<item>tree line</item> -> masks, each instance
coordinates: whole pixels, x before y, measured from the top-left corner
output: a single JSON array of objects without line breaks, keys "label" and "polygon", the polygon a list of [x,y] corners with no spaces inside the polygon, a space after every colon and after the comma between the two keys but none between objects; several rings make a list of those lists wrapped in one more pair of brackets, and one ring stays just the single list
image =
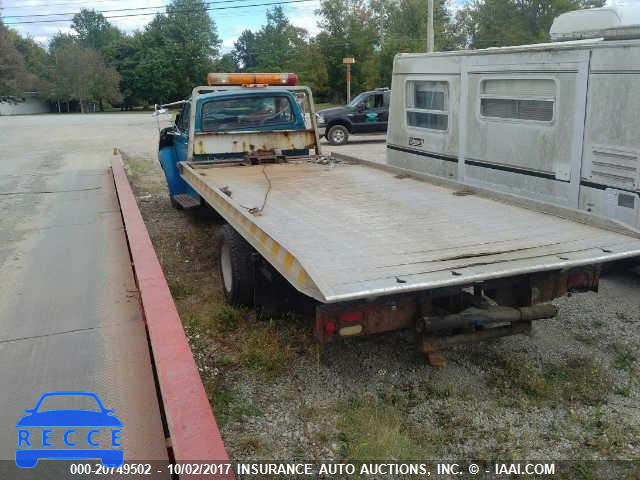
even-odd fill
[{"label": "tree line", "polygon": [[[216,24],[203,0],[173,0],[163,13],[157,14],[145,28],[128,35],[113,25],[98,11],[83,9],[72,18],[71,33],[57,33],[45,49],[30,38],[23,37],[0,22],[0,100],[20,97],[25,92],[37,92],[62,111],[65,106],[84,111],[88,103],[126,109],[185,98],[194,86],[204,83],[207,71],[248,72],[269,71],[298,73],[301,83],[311,87],[317,100],[343,102],[346,88],[345,72],[342,57],[354,57],[356,62],[352,67],[352,92],[357,92],[383,86],[390,86],[393,57],[400,52],[420,52],[426,50],[427,9],[425,0],[322,0],[316,14],[320,32],[312,37],[306,29],[292,25],[280,5],[267,10],[264,26],[257,30],[243,30],[231,52],[221,54]],[[601,6],[605,0],[473,0],[453,13],[446,0],[434,0],[435,50],[451,50],[545,42],[549,40],[548,32],[554,17],[566,11]]]}]

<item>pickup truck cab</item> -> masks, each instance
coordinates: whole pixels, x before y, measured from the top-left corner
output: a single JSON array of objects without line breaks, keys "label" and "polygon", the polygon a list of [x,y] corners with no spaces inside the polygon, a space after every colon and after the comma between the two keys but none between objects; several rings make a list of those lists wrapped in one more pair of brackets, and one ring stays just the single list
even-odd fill
[{"label": "pickup truck cab", "polygon": [[[198,193],[181,178],[178,169],[179,162],[223,162],[233,160],[242,160],[252,164],[269,160],[277,162],[308,155],[312,150],[319,154],[311,94],[308,88],[291,85],[270,85],[258,82],[271,80],[257,75],[242,75],[250,77],[244,85],[223,85],[195,87],[189,99],[164,106],[181,107],[173,126],[163,129],[160,133],[159,160],[165,173],[172,205],[177,208],[188,208],[200,205],[202,201]],[[209,74],[209,82],[220,82],[220,74]],[[283,74],[283,81],[294,83],[292,74]]]},{"label": "pickup truck cab", "polygon": [[320,110],[316,115],[320,137],[324,136],[331,145],[342,145],[348,141],[349,135],[356,134],[365,134],[386,133],[388,120],[391,91],[385,88],[381,88],[373,91],[362,92],[351,101],[348,105]]}]

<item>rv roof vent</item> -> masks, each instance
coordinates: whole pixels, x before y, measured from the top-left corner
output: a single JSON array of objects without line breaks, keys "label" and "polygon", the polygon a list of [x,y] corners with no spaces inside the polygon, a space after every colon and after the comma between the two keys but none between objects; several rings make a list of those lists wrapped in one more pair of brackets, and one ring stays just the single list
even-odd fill
[{"label": "rv roof vent", "polygon": [[550,36],[553,41],[560,41],[595,38],[614,39],[621,39],[640,38],[640,5],[619,5],[597,8],[580,10],[564,13],[555,18],[550,30]]}]

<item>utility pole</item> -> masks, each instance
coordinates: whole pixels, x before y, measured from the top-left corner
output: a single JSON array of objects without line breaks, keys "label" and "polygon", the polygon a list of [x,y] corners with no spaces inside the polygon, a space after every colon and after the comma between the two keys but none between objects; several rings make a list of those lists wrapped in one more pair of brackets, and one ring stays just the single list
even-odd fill
[{"label": "utility pole", "polygon": [[433,17],[434,5],[434,0],[428,0],[428,11],[427,34],[427,52],[430,53],[434,51],[434,27],[433,23],[434,15]]},{"label": "utility pole", "polygon": [[343,64],[346,64],[346,70],[347,92],[347,104],[349,104],[351,99],[351,89],[350,85],[351,81],[351,74],[350,70],[351,64],[355,63],[355,59],[352,57],[346,57],[342,59]]}]

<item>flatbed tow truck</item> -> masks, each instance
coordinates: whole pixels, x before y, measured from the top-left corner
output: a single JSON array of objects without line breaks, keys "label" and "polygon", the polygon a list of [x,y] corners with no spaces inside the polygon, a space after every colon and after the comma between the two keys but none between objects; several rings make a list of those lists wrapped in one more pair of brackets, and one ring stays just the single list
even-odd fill
[{"label": "flatbed tow truck", "polygon": [[622,224],[581,211],[496,192],[434,176],[340,156],[322,157],[318,143],[311,91],[295,84],[295,74],[208,74],[209,85],[195,88],[190,99],[183,102],[175,126],[161,131],[159,158],[168,182],[172,203],[179,208],[208,204],[228,223],[221,228],[220,269],[225,296],[232,304],[291,307],[292,291],[312,305],[317,339],[325,343],[341,338],[406,328],[416,330],[418,347],[434,365],[444,363],[438,351],[457,343],[530,332],[532,320],[555,317],[557,309],[550,301],[575,291],[597,291],[602,264],[640,256],[640,232]]}]

